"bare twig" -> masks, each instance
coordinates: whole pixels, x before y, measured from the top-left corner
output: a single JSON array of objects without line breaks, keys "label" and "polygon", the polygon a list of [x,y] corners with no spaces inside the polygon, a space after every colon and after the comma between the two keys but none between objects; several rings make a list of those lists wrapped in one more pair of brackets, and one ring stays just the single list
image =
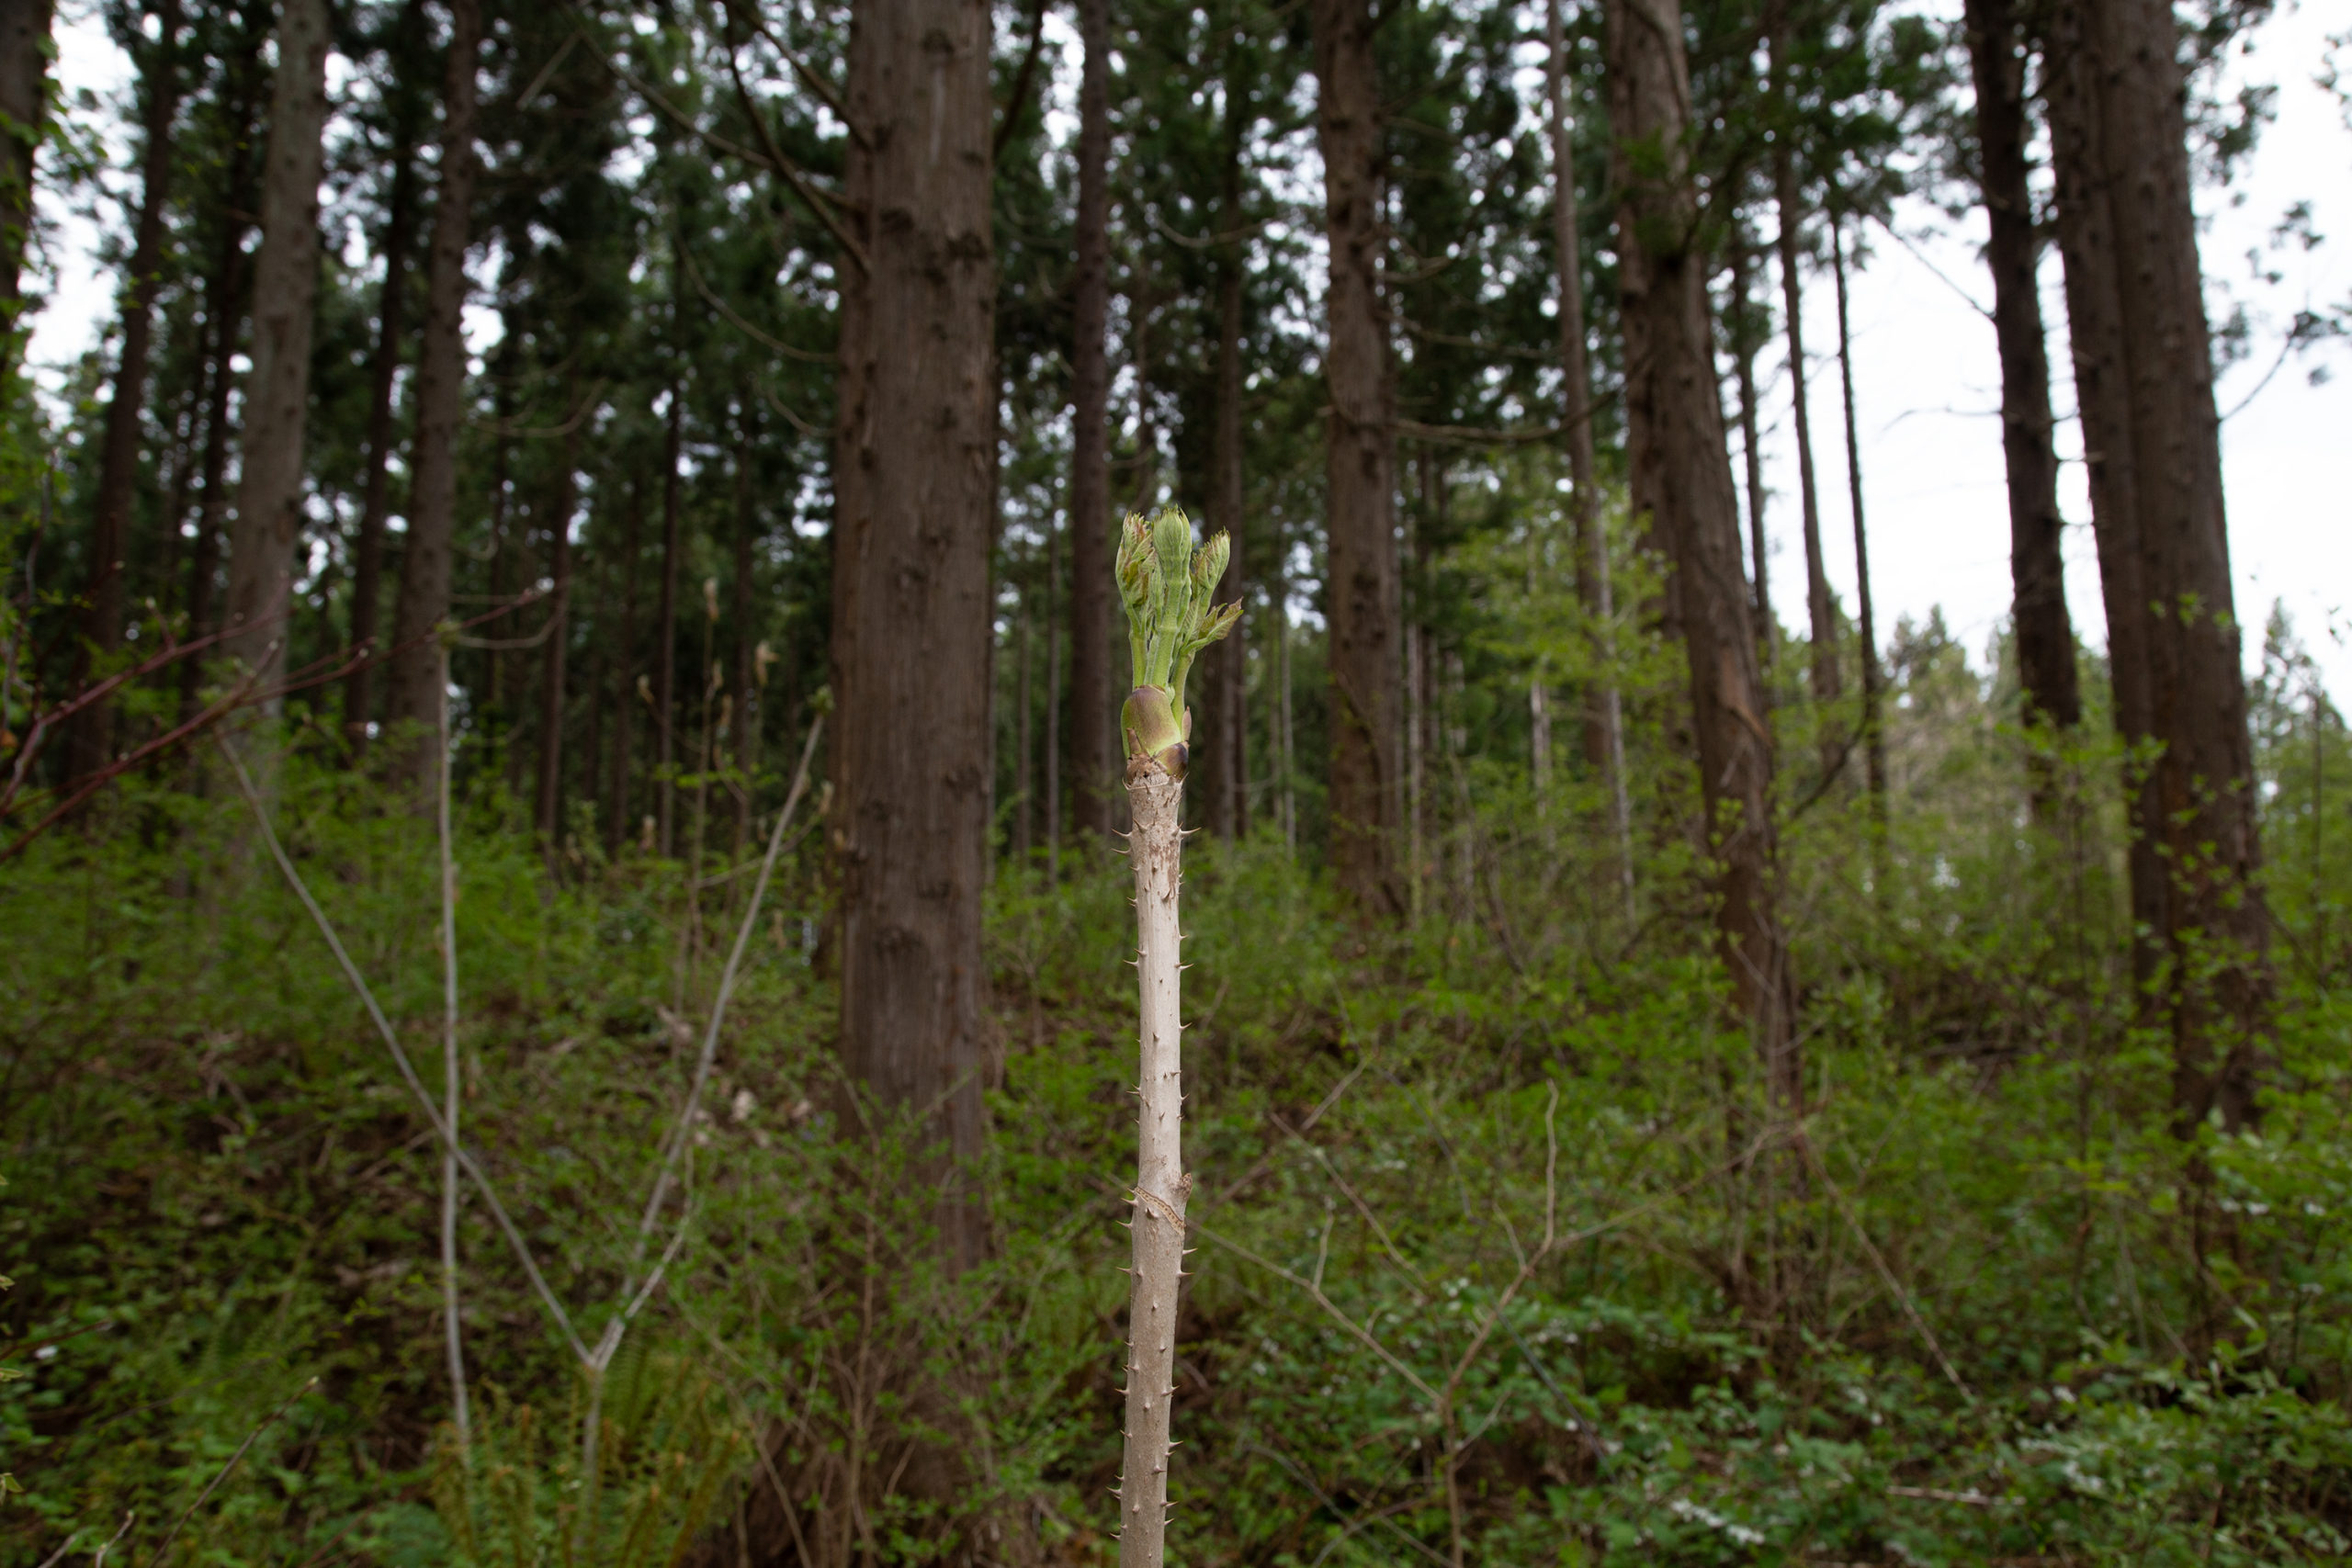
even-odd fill
[{"label": "bare twig", "polygon": [[863,273],[870,272],[870,264],[865,250],[841,223],[835,198],[814,186],[802,170],[782,152],[765,118],[753,102],[741,75],[736,51],[730,39],[727,51],[728,67],[743,113],[757,130],[767,166],[786,182]]},{"label": "bare twig", "polygon": [[[1042,50],[1046,0],[1035,0],[1032,12],[1029,42],[1014,81],[1011,95],[992,141],[992,158],[1001,160],[1006,147],[1025,117],[1030,88]],[[731,10],[737,0],[729,0]]]},{"label": "bare twig", "polygon": [[1894,1295],[1907,1320],[1921,1337],[1945,1376],[1969,1404],[1975,1404],[1975,1395],[1943,1350],[1938,1339],[1918,1311],[1911,1294],[1895,1277],[1880,1250],[1865,1230],[1842,1191],[1828,1175],[1826,1167],[1804,1139],[1797,1139],[1801,1151],[1891,1292]]},{"label": "bare twig", "polygon": [[762,868],[747,905],[713,1005],[688,1095],[664,1146],[662,1162],[639,1225],[625,1294],[633,1291],[636,1268],[641,1263],[674,1179],[677,1157],[688,1137],[711,1071],[726,1011],[788,827],[806,791],[809,769],[823,727],[822,714],[813,720],[785,805],[772,831]]},{"label": "bare twig", "polygon": [[706,281],[682,233],[676,237],[676,252],[682,269],[700,295],[731,324],[763,346],[788,358],[807,363],[831,365],[836,362],[837,355],[806,350],[785,343],[746,320]]},{"label": "bare twig", "polygon": [[115,1536],[99,1548],[93,1557],[93,1568],[102,1568],[105,1559],[113,1547],[120,1542],[128,1533],[135,1517],[135,1511],[128,1511],[121,1525]]},{"label": "bare twig", "polygon": [[239,755],[224,736],[214,739],[232,765],[241,791],[254,814],[266,843],[283,874],[313,920],[383,1040],[402,1079],[432,1129],[471,1179],[569,1347],[584,1366],[591,1364],[591,1354],[538,1267],[537,1261],[477,1158],[456,1140],[376,999],[326,915],[291,862]]},{"label": "bare twig", "polygon": [[1199,1235],[1295,1285],[1307,1293],[1330,1317],[1433,1404],[1439,1396],[1436,1390],[1329,1298],[1318,1284],[1263,1257],[1246,1247],[1203,1225],[1196,1228]]},{"label": "bare twig", "polygon": [[[164,1560],[168,1548],[181,1529],[234,1469],[259,1437],[280,1418],[295,1401],[316,1386],[321,1379],[313,1375],[289,1395],[250,1432],[220,1470],[174,1525],[149,1561],[151,1568]],[[102,1562],[107,1549],[101,1549],[97,1558]],[[130,1519],[127,1515],[124,1529],[129,1529]],[[116,1540],[122,1539],[119,1531]]]}]

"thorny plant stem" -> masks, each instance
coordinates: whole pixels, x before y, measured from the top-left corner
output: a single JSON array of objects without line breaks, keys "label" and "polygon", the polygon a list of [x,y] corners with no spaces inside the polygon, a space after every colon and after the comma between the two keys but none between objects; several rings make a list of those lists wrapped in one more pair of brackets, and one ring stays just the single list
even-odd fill
[{"label": "thorny plant stem", "polygon": [[1180,924],[1182,779],[1170,777],[1157,759],[1148,756],[1129,759],[1125,774],[1133,827],[1129,840],[1137,917],[1140,1045],[1138,1169],[1132,1218],[1133,1268],[1119,1534],[1121,1568],[1159,1568],[1164,1553],[1175,1335],[1190,1178],[1182,1172],[1181,1146],[1182,1090]]},{"label": "thorny plant stem", "polygon": [[461,1449],[470,1449],[471,1432],[462,1334],[458,1255],[458,1169],[455,1152],[460,1134],[461,1072],[458,1036],[459,1014],[456,933],[457,873],[452,854],[450,725],[449,720],[449,644],[446,637],[438,645],[436,716],[439,761],[436,806],[444,993],[444,1114],[447,1134],[444,1144],[441,1243],[447,1354],[451,1384],[453,1421]]},{"label": "thorny plant stem", "polygon": [[1217,607],[1211,601],[1229,558],[1230,536],[1221,532],[1195,550],[1190,522],[1180,509],[1169,506],[1148,519],[1130,514],[1123,530],[1114,570],[1128,621],[1135,686],[1122,710],[1138,938],[1139,1066],[1138,1164],[1131,1224],[1133,1256],[1119,1535],[1120,1568],[1159,1568],[1164,1560],[1176,1334],[1191,1179],[1182,1165],[1181,811],[1192,724],[1184,698],[1185,677],[1198,651],[1225,636],[1242,611],[1238,602]]}]

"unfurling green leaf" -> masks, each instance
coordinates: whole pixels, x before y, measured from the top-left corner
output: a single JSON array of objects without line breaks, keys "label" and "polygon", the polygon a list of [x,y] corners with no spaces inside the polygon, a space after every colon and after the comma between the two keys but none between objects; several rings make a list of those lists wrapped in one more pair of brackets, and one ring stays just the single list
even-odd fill
[{"label": "unfurling green leaf", "polygon": [[1174,777],[1182,777],[1189,722],[1183,686],[1199,649],[1225,636],[1240,616],[1240,604],[1212,604],[1213,593],[1229,561],[1230,539],[1221,532],[1195,549],[1191,522],[1181,508],[1170,506],[1148,517],[1130,513],[1122,530],[1115,567],[1116,582],[1128,616],[1134,691],[1124,711],[1130,757],[1156,756]]}]

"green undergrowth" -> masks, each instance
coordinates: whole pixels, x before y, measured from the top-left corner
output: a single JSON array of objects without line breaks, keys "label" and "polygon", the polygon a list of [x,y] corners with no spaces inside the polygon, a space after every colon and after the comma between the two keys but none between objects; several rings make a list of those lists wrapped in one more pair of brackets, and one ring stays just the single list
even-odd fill
[{"label": "green undergrowth", "polygon": [[[1408,929],[1356,928],[1272,837],[1188,852],[1187,1090],[1195,1246],[1180,1347],[1172,1556],[1197,1563],[2269,1563],[2339,1557],[2352,1530],[2352,1004],[2289,971],[2267,1116],[2257,1132],[2173,1134],[2163,1043],[2136,1031],[2112,959],[2053,938],[2052,910],[2113,902],[2112,857],[1927,821],[1859,862],[1852,815],[1799,823],[1790,849],[1809,1090],[1802,1137],[1773,1122],[1702,946],[1672,934],[1679,894],[1622,910],[1577,796],[1519,802],[1498,778],[1476,843],[1433,844]],[[926,1561],[950,1538],[994,1540],[1000,1561],[1111,1561],[1132,1128],[1132,927],[1123,861],[1068,854],[1061,884],[1005,865],[989,901],[991,1131],[985,1159],[947,1199],[985,1210],[990,1253],[958,1274],[939,1262],[929,1167],[833,1080],[813,860],[781,871],[682,1162],[684,1197],[638,1253],[639,1218],[749,877],[690,892],[677,866],[586,857],[552,880],[493,791],[465,809],[458,926],[465,1124],[575,1334],[598,1345],[659,1257],[668,1265],[596,1387],[475,1196],[460,1224],[472,1442],[456,1438],[440,1312],[438,1154],[360,1007],[232,802],[153,785],[0,873],[0,1258],[12,1381],[0,1384],[0,1564],[115,1546],[112,1562],[461,1564]],[[294,761],[279,816],[288,846],[428,1081],[439,1079],[439,973],[429,834],[358,780]]]}]

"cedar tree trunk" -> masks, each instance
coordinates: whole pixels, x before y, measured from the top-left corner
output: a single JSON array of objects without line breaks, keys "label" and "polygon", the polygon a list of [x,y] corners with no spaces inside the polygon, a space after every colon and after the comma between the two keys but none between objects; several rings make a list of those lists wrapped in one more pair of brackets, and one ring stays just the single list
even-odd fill
[{"label": "cedar tree trunk", "polygon": [[1840,217],[1834,210],[1829,214],[1847,463],[1857,572],[1858,618],[1860,644],[1861,721],[1866,757],[1866,780],[1875,827],[1883,836],[1887,818],[1887,780],[1881,710],[1883,681],[1876,641],[1860,453],[1850,333],[1848,265]]},{"label": "cedar tree trunk", "polygon": [[1662,25],[1645,0],[1610,0],[1605,15],[1612,128],[1622,314],[1626,347],[1625,397],[1633,501],[1669,558],[1668,612],[1687,644],[1692,717],[1714,870],[1719,947],[1781,1115],[1802,1111],[1803,1065],[1791,1030],[1789,971],[1777,919],[1771,793],[1773,757],[1742,568],[1737,501],[1730,474],[1713,363],[1703,257],[1695,247],[1697,201],[1687,153],[1689,77],[1678,8],[1665,8]]},{"label": "cedar tree trunk", "polygon": [[[372,366],[362,512],[355,545],[348,638],[355,649],[368,649],[376,639],[380,611],[383,546],[390,504],[390,457],[395,425],[395,386],[403,347],[409,254],[415,227],[415,175],[413,152],[403,143],[396,154],[383,250],[386,273],[379,298],[379,328]],[[344,712],[346,739],[355,755],[365,750],[374,705],[375,664],[368,661],[356,668],[345,683]]]},{"label": "cedar tree trunk", "polygon": [[2030,136],[2024,86],[2025,62],[2013,0],[1966,0],[1964,17],[1973,76],[1980,186],[1990,226],[1987,259],[1994,287],[1994,320],[2002,369],[2003,437],[2010,521],[2014,633],[2028,719],[2064,730],[2080,722],[2081,705],[2073,633],[2065,594],[2047,337],[2038,281],[2041,240],[2035,224],[2027,152]]},{"label": "cedar tree trunk", "polygon": [[54,0],[0,0],[0,111],[10,130],[0,133],[0,324],[13,330],[21,298],[20,278],[22,260],[31,227],[35,152],[45,131],[47,73]]},{"label": "cedar tree trunk", "polygon": [[659,853],[666,859],[674,852],[675,784],[674,777],[675,736],[676,609],[682,521],[683,384],[672,384],[665,439],[662,563],[657,599],[653,716],[655,730],[656,841]]},{"label": "cedar tree trunk", "polygon": [[[1800,230],[1802,221],[1800,196],[1785,121],[1773,158],[1778,227],[1778,248],[1793,405],[1793,432],[1797,455],[1811,647],[1810,691],[1817,705],[1834,702],[1841,693],[1834,605],[1824,566],[1816,481],[1810,427],[1806,355],[1803,336]],[[1825,761],[1837,756],[1837,748],[1824,740]],[[1776,62],[1785,46],[1776,39]]]},{"label": "cedar tree trunk", "polygon": [[[180,96],[178,44],[182,16],[176,0],[164,0],[159,10],[160,36],[152,45],[143,74],[146,100],[141,198],[123,300],[122,342],[105,424],[99,480],[94,506],[81,655],[85,677],[103,673],[123,644],[128,588],[127,558],[131,511],[144,435],[142,425],[153,333],[153,304],[161,281],[164,224],[174,163],[173,128]],[[103,769],[112,750],[113,705],[107,702],[85,710],[72,726],[68,767],[79,777]]]},{"label": "cedar tree trunk", "polygon": [[[427,298],[416,381],[416,420],[409,523],[403,552],[393,639],[389,719],[431,727],[437,707],[435,629],[449,615],[458,489],[457,442],[463,420],[467,366],[462,318],[468,286],[465,265],[477,172],[475,129],[481,23],[480,0],[449,0],[452,31],[447,60],[439,186],[428,256]],[[418,741],[409,761],[420,782],[433,778],[434,747],[429,739]]]},{"label": "cedar tree trunk", "polygon": [[[841,1042],[848,1078],[877,1110],[922,1114],[933,1150],[964,1164],[981,1151],[985,970],[980,934],[988,823],[987,742],[994,412],[990,12],[985,0],[867,0],[853,11],[846,97],[853,126],[844,189],[865,261],[844,258],[836,441],[832,649],[837,711],[831,761],[839,883]],[[938,1207],[942,1247],[951,1268],[975,1260],[984,1248],[980,1213],[967,1193],[950,1189]]]},{"label": "cedar tree trunk", "polygon": [[577,426],[564,436],[546,525],[549,538],[549,573],[552,584],[541,656],[540,718],[535,782],[535,825],[551,863],[559,848],[561,822],[562,735],[569,631],[569,592],[573,564],[570,536],[575,500],[578,434]]},{"label": "cedar tree trunk", "polygon": [[2126,739],[2155,754],[2131,776],[2135,841],[2129,858],[2141,975],[2173,1033],[2175,1111],[2184,1131],[2216,1111],[2233,1127],[2252,1121],[2272,991],[2239,626],[2234,614],[2222,486],[2219,431],[2190,186],[2178,25],[2165,0],[2062,0],[2052,8],[2050,96],[2064,256],[2120,723]]},{"label": "cedar tree trunk", "polygon": [[252,369],[244,400],[242,458],[227,604],[228,651],[266,684],[284,667],[304,473],[304,448],[318,264],[318,218],[331,22],[325,0],[285,0],[280,11],[277,60],[261,196],[262,239],[254,274]]},{"label": "cedar tree trunk", "polygon": [[1071,531],[1069,723],[1067,730],[1072,826],[1081,838],[1099,840],[1112,828],[1114,743],[1111,673],[1111,513],[1108,445],[1107,318],[1109,286],[1107,215],[1109,144],[1108,57],[1111,50],[1108,0],[1079,0],[1079,22],[1085,52],[1080,82],[1071,373],[1073,423],[1069,511]]},{"label": "cedar tree trunk", "polygon": [[1329,863],[1341,890],[1365,916],[1400,915],[1405,908],[1392,871],[1393,840],[1402,822],[1400,648],[1395,507],[1393,395],[1381,288],[1383,133],[1374,47],[1375,17],[1368,0],[1311,0],[1319,131],[1325,171],[1329,258],[1327,379],[1330,405],[1327,428],[1329,715]]},{"label": "cedar tree trunk", "polygon": [[[1572,125],[1567,110],[1568,75],[1563,0],[1548,0],[1546,17],[1549,70],[1550,122],[1555,190],[1554,219],[1564,387],[1563,422],[1568,445],[1577,556],[1577,587],[1580,604],[1594,628],[1594,653],[1603,673],[1587,686],[1584,751],[1607,793],[1618,881],[1630,900],[1633,886],[1630,810],[1624,772],[1622,703],[1613,677],[1606,672],[1614,649],[1609,627],[1614,613],[1608,541],[1599,511],[1599,495]],[[1541,683],[1531,687],[1531,706],[1538,721],[1538,775],[1549,774],[1549,725]]]}]

